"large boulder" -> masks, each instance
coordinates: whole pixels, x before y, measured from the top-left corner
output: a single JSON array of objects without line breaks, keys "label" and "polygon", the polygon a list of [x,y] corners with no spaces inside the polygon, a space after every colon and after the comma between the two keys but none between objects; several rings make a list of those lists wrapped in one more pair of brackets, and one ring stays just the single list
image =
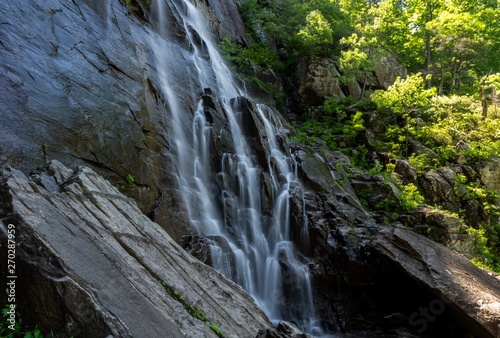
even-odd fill
[{"label": "large boulder", "polygon": [[[367,85],[374,87],[377,87],[385,89],[394,84],[395,80],[399,77],[400,78],[406,78],[407,74],[407,68],[399,62],[394,54],[391,53],[386,56],[384,56],[374,64],[374,69],[373,76],[367,78]],[[357,79],[362,83],[362,79]]]},{"label": "large boulder", "polygon": [[285,321],[281,321],[275,328],[267,328],[260,331],[256,338],[313,338],[313,336],[302,332],[293,324]]},{"label": "large boulder", "polygon": [[433,240],[446,246],[452,250],[464,255],[470,259],[474,258],[478,255],[478,251],[475,242],[467,232],[468,225],[463,222],[458,216],[442,210],[425,206],[421,206],[412,212],[412,216],[416,218],[417,224],[413,225],[415,231]]},{"label": "large boulder", "polygon": [[299,102],[303,105],[308,106],[317,106],[322,105],[326,98],[334,96],[340,98],[344,97],[339,80],[340,75],[333,61],[334,60],[314,58],[310,60],[303,60],[299,65],[299,77],[300,85],[298,89]]},{"label": "large boulder", "polygon": [[373,89],[387,89],[399,77],[404,79],[407,75],[407,69],[398,61],[394,55],[390,54],[383,57],[375,63],[373,74],[365,78],[359,77],[350,81],[344,85],[340,82],[342,73],[337,69],[336,63],[333,59],[313,57],[302,60],[298,65],[298,99],[299,103],[305,106],[317,106],[322,105],[325,100],[330,97],[343,98],[346,96],[350,96],[356,99],[360,98],[363,93],[363,88],[367,86]]},{"label": "large boulder", "polygon": [[430,201],[436,203],[453,212],[458,212],[460,208],[460,202],[455,192],[453,178],[455,177],[455,173],[448,169],[443,168],[435,171],[430,171],[423,174],[420,178],[419,183],[426,198]]},{"label": "large boulder", "polygon": [[[126,197],[107,181],[85,166],[73,171],[54,161],[50,166],[50,174],[43,172],[37,174],[39,185],[17,170],[4,169],[0,176],[0,216],[2,220],[1,243],[5,249],[7,241],[6,226],[15,227],[16,241],[16,300],[18,313],[25,324],[38,325],[45,332],[78,337],[105,337],[109,335],[116,337],[217,337],[216,332],[210,329],[205,321],[220,329],[225,337],[254,337],[260,329],[271,326],[265,315],[255,304],[250,296],[237,285],[221,276],[218,272],[196,260],[173,241],[161,227],[142,214],[134,201]],[[2,275],[7,276],[7,265],[0,266]],[[198,320],[200,314],[206,315],[206,320]],[[7,301],[3,292],[2,301]]]},{"label": "large boulder", "polygon": [[411,277],[425,289],[433,295],[428,304],[424,304],[409,316],[410,324],[416,328],[418,332],[422,333],[440,317],[450,313],[461,319],[462,324],[476,337],[497,337],[500,333],[500,280],[482,270],[477,268],[464,257],[449,250],[445,247],[413,232],[405,229],[388,227],[381,230],[372,243],[374,250],[386,260]]}]

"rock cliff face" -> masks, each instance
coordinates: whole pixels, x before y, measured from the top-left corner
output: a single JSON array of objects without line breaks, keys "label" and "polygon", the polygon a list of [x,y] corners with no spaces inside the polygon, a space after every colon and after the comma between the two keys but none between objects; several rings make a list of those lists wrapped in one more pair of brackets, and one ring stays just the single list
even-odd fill
[{"label": "rock cliff face", "polygon": [[[134,201],[124,196],[108,182],[85,166],[73,171],[54,161],[48,168],[50,173],[40,172],[29,179],[18,170],[3,170],[0,176],[1,205],[0,212],[4,225],[13,224],[16,230],[17,280],[16,292],[23,323],[33,325],[38,324],[44,330],[69,336],[92,337],[211,337],[218,336],[204,322],[194,318],[183,305],[187,304],[197,308],[208,320],[219,328],[225,337],[254,337],[260,329],[271,325],[264,314],[255,304],[249,295],[238,286],[188,254],[165,233],[162,228],[142,214]],[[184,298],[184,303],[169,295],[159,281]],[[6,247],[6,229],[2,228],[2,248]],[[6,265],[2,264],[1,274],[7,276]]]},{"label": "rock cliff face", "polygon": [[[54,158],[66,163],[88,165],[116,185],[124,185],[127,194],[137,200],[142,211],[153,216],[158,210],[157,221],[176,237],[177,223],[184,219],[182,208],[170,196],[175,195],[172,163],[169,159],[173,150],[168,135],[172,126],[165,111],[165,98],[161,93],[162,82],[159,59],[166,58],[176,72],[168,75],[176,79],[176,91],[184,106],[178,108],[188,112],[195,107],[201,93],[194,90],[199,84],[193,83],[194,64],[188,59],[190,46],[184,39],[186,32],[181,22],[168,28],[168,49],[175,57],[155,55],[153,41],[161,41],[162,29],[157,28],[156,18],[150,17],[151,23],[147,23],[129,12],[125,4],[117,0],[80,0],[72,2],[53,0],[39,2],[32,0],[22,3],[0,3],[2,22],[0,30],[0,61],[1,65],[0,86],[2,90],[0,117],[2,141],[0,145],[1,161],[27,172]],[[214,1],[209,4],[203,2],[195,3],[209,19],[214,28],[213,36],[228,36],[236,40],[244,35],[244,28],[234,3],[230,1]],[[130,174],[134,178],[136,189],[127,189],[125,178]],[[169,217],[161,212],[165,207],[171,211]]]},{"label": "rock cliff face", "polygon": [[[162,168],[167,166],[161,153],[168,147],[165,139],[164,123],[159,113],[157,92],[152,83],[150,72],[154,72],[149,49],[145,44],[147,35],[155,33],[142,25],[140,21],[127,13],[127,8],[117,1],[80,1],[70,2],[53,0],[44,2],[28,1],[23,4],[3,3],[0,8],[4,22],[0,30],[2,74],[0,81],[3,89],[1,117],[2,152],[10,165],[26,171],[43,164],[46,159],[57,158],[65,163],[88,164],[115,183],[123,183],[126,176],[131,173],[136,180],[137,189],[130,193],[138,200],[143,211],[150,212],[169,178]],[[186,81],[180,77],[179,82]]]}]

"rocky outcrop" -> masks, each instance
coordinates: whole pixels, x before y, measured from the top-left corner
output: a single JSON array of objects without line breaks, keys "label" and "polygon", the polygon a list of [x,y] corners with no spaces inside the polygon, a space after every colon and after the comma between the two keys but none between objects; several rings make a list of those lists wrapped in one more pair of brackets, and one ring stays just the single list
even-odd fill
[{"label": "rocky outcrop", "polygon": [[[420,208],[407,218],[412,220],[415,232],[396,227],[380,228],[375,220],[390,221],[389,217],[367,213],[356,196],[363,195],[365,201],[371,201],[373,207],[384,200],[396,203],[395,186],[391,186],[379,175],[353,174],[349,161],[340,154],[332,152],[326,157],[318,155],[326,150],[314,152],[307,148],[295,149],[304,191],[303,199],[294,198],[294,215],[305,215],[305,218],[296,216],[294,226],[300,229],[305,221],[308,225],[309,251],[302,251],[313,259],[310,268],[313,275],[313,290],[321,327],[353,337],[385,336],[390,332],[396,336],[413,337],[432,337],[457,336],[489,337],[484,332],[495,329],[493,323],[500,314],[496,308],[500,291],[498,280],[469,263],[466,258],[451,250],[465,254],[470,258],[477,254],[476,247],[463,233],[467,227],[459,218],[432,208]],[[442,293],[456,295],[446,305],[445,313],[435,299],[441,294],[435,292],[438,284]],[[401,176],[405,175],[408,181],[416,179],[416,173],[408,168],[408,163],[395,163]],[[447,272],[447,262],[459,262],[455,273],[462,277],[459,284],[452,284],[454,274]],[[485,303],[486,298],[489,302],[484,311],[476,315],[473,310],[477,301]],[[424,325],[421,312],[426,309],[436,312]],[[473,277],[473,288],[466,285],[468,272]],[[436,243],[416,232],[420,232],[441,242],[448,247]],[[458,293],[463,286],[467,291],[467,300],[460,300],[464,293]],[[489,285],[484,293],[475,294],[483,285]],[[465,172],[467,168],[456,168],[456,172]],[[462,321],[464,313],[471,318]],[[429,278],[443,279],[438,282]]]},{"label": "rocky outcrop", "polygon": [[416,308],[414,313],[409,318],[410,324],[422,333],[439,317],[451,313],[460,318],[463,324],[477,337],[497,337],[500,333],[498,324],[500,320],[500,281],[471,264],[467,259],[450,251],[443,246],[407,230],[399,228],[384,228],[373,241],[373,247],[377,253],[396,266],[410,276],[431,293],[432,297],[428,304],[422,304],[422,308]]},{"label": "rocky outcrop", "polygon": [[458,216],[442,210],[425,206],[421,206],[411,213],[415,220],[416,224],[410,224],[415,231],[437,242],[442,244],[455,251],[471,259],[475,257],[478,253],[477,248],[474,242],[467,233],[467,226]]},{"label": "rocky outcrop", "polygon": [[[386,89],[393,84],[398,77],[402,78],[406,78],[407,74],[407,69],[399,62],[394,54],[389,54],[383,57],[379,61],[374,64],[373,77],[368,77],[367,81],[367,85],[372,87],[376,87]],[[358,79],[361,84],[362,80]]]},{"label": "rocky outcrop", "polygon": [[257,338],[313,338],[313,336],[306,334],[302,332],[294,325],[291,323],[282,321],[274,328],[267,328],[260,331],[256,337]]},{"label": "rocky outcrop", "polygon": [[493,190],[500,194],[500,158],[491,158],[483,164],[479,170],[481,180],[485,185],[489,189]]},{"label": "rocky outcrop", "polygon": [[405,78],[407,75],[407,69],[398,61],[394,55],[390,54],[381,58],[374,66],[373,75],[366,78],[359,78],[344,85],[340,82],[341,75],[334,60],[323,58],[304,59],[299,63],[297,68],[299,85],[298,88],[298,99],[300,105],[307,106],[317,106],[322,105],[325,99],[332,97],[341,98],[348,96],[358,99],[363,93],[363,88],[367,86],[373,89],[387,89],[398,77]]},{"label": "rocky outcrop", "polygon": [[436,203],[453,212],[457,212],[460,208],[460,203],[458,198],[455,193],[453,179],[455,177],[455,173],[449,169],[440,169],[438,170],[424,173],[420,179],[420,185],[426,197],[432,202]]},{"label": "rocky outcrop", "polygon": [[344,97],[339,80],[340,75],[333,61],[326,59],[314,59],[312,60],[305,60],[300,63],[298,69],[300,81],[300,86],[298,90],[300,103],[306,106],[315,106],[322,105],[325,99],[332,96],[342,98]]},{"label": "rocky outcrop", "polygon": [[[400,192],[399,188],[393,183],[386,180],[381,174],[371,176],[373,175],[367,174],[360,174],[352,176],[350,182],[359,197],[363,199],[371,210],[397,210],[398,207],[401,206],[401,202],[399,198]],[[384,223],[384,219],[389,215],[383,215],[380,212],[380,217],[378,218],[379,222]]]},{"label": "rocky outcrop", "polygon": [[[254,337],[260,329],[271,325],[264,314],[241,288],[187,253],[170,238],[162,228],[142,214],[134,201],[124,196],[108,182],[87,167],[79,167],[75,172],[54,161],[49,167],[49,172],[38,173],[35,181],[24,176],[20,171],[4,169],[0,177],[0,216],[3,222],[1,235],[2,247],[6,247],[6,228],[9,223],[16,227],[16,287],[18,310],[25,324],[38,324],[45,333],[51,331],[62,336],[89,337],[212,337],[218,336],[205,323],[191,316],[184,305],[191,305],[221,330],[225,337]],[[184,298],[183,303],[170,296],[159,281]],[[6,265],[1,265],[2,275],[6,276]]]}]

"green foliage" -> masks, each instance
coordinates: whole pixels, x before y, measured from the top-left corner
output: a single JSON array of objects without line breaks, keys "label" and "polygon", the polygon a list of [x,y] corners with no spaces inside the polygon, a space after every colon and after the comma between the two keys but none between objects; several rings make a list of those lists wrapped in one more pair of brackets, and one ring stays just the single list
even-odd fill
[{"label": "green foliage", "polygon": [[277,52],[263,43],[254,43],[247,47],[230,41],[228,38],[224,38],[219,45],[219,49],[226,59],[231,61],[240,75],[251,82],[260,89],[268,93],[274,99],[267,103],[274,106],[279,109],[284,107],[284,93],[274,82],[266,82],[260,79],[256,74],[255,69],[260,68],[262,75],[269,75],[273,72],[279,72],[283,70],[285,66],[283,62],[279,59]]},{"label": "green foliage", "polygon": [[[263,51],[285,50],[286,59],[281,60],[283,70],[307,54],[330,56],[338,60],[346,82],[355,79],[363,82],[362,93],[376,63],[389,53],[394,55],[412,72],[420,72],[427,76],[425,80],[426,86],[434,85],[439,94],[473,94],[478,81],[489,74],[500,72],[500,65],[496,56],[500,50],[500,27],[498,20],[500,9],[495,1],[477,1],[469,2],[437,0],[383,0],[377,1],[355,0],[339,0],[333,1],[315,0],[303,2],[292,0],[239,0],[238,5],[248,29],[250,45],[242,50],[256,48],[258,54],[264,58]],[[255,43],[263,46],[252,47]],[[263,61],[268,64],[273,62]]]},{"label": "green foliage", "polygon": [[467,231],[468,235],[473,239],[480,254],[480,256],[472,259],[472,263],[480,267],[498,272],[500,272],[500,254],[497,246],[496,248],[491,245],[492,239],[493,238],[496,245],[500,244],[499,237],[500,231],[500,227],[497,223],[493,227],[493,231],[495,235],[488,234],[486,229],[482,228],[480,229],[468,228]]},{"label": "green foliage", "polygon": [[224,38],[219,45],[220,50],[227,59],[234,62],[237,66],[237,70],[244,73],[245,70],[252,65],[255,65],[272,69],[276,71],[282,70],[284,66],[280,60],[276,51],[271,49],[265,43],[254,43],[247,47],[241,45],[233,42],[226,38]]},{"label": "green foliage", "polygon": [[6,304],[2,309],[2,315],[3,319],[0,323],[0,337],[3,338],[45,338],[41,331],[37,326],[32,330],[27,331],[23,331],[21,323],[18,319],[14,325],[8,321],[9,317],[10,305]]},{"label": "green foliage", "polygon": [[383,171],[383,165],[377,160],[376,160],[374,165],[369,169],[369,174],[372,176],[379,174],[381,174]]},{"label": "green foliage", "polygon": [[342,129],[342,133],[350,140],[354,140],[355,138],[360,132],[365,130],[364,122],[363,117],[363,113],[358,111],[348,120],[344,123]]},{"label": "green foliage", "polygon": [[413,155],[409,156],[408,161],[412,168],[413,168],[420,174],[424,172],[425,170],[430,169],[435,167],[435,162],[433,158],[429,157],[429,155],[424,153],[425,154]]},{"label": "green foliage", "polygon": [[127,178],[125,178],[128,184],[133,185],[135,184],[135,181],[132,175],[130,173],[125,177]]},{"label": "green foliage", "polygon": [[[429,106],[431,102],[431,98],[435,95],[435,89],[425,89],[424,80],[420,74],[414,74],[405,79],[398,78],[393,85],[384,91],[378,90],[373,93],[371,98],[379,110],[386,110],[393,114],[393,118],[394,124],[389,126],[385,135],[385,140],[395,142],[397,146],[391,145],[390,151],[400,155],[409,156],[408,149],[408,137],[415,137],[417,130],[417,120],[425,111]],[[398,119],[403,121],[398,124]]]},{"label": "green foliage", "polygon": [[192,305],[188,303],[180,293],[169,286],[163,281],[159,281],[160,284],[164,289],[172,298],[178,302],[183,305],[184,309],[194,318],[201,321],[220,337],[224,337],[224,336],[221,330],[217,325],[210,321],[208,319],[201,308]]},{"label": "green foliage", "polygon": [[423,71],[427,74],[432,74],[434,82],[441,93],[445,91],[450,93],[465,90],[474,83],[471,70],[481,68],[490,61],[480,55],[493,47],[497,30],[488,28],[484,19],[487,14],[497,9],[480,10],[481,6],[474,8],[440,0],[411,0],[403,2],[395,0],[381,0],[372,11],[376,19],[379,34],[389,48],[396,53],[411,71]]},{"label": "green foliage", "polygon": [[[463,156],[469,163],[474,164],[500,153],[500,119],[494,114],[483,115],[480,101],[470,96],[437,96],[434,88],[426,89],[424,81],[420,74],[410,76],[405,80],[398,79],[387,91],[377,91],[371,96],[380,111],[384,111],[392,117],[382,138],[384,142],[384,150],[389,151],[398,156],[407,157],[417,170],[438,165],[443,166],[456,161],[459,156]],[[409,138],[415,139],[433,151],[431,156],[410,154],[408,146]],[[491,85],[484,81],[485,85]]]},{"label": "green foliage", "polygon": [[494,191],[485,188],[481,186],[476,182],[469,182],[466,176],[458,174],[455,179],[454,185],[455,191],[457,195],[462,195],[464,200],[471,200],[479,202],[483,207],[488,215],[490,221],[480,224],[477,229],[472,227],[468,228],[468,233],[474,241],[480,255],[473,259],[473,263],[484,268],[500,272],[500,204],[497,202],[500,201],[500,195]]},{"label": "green foliage", "polygon": [[333,43],[333,31],[329,22],[325,18],[319,10],[313,10],[307,15],[306,20],[306,25],[296,34],[304,46],[309,47],[311,51],[316,51],[321,48],[322,45],[327,45]]},{"label": "green foliage", "polygon": [[405,185],[399,185],[401,189],[401,193],[399,197],[401,202],[401,207],[402,211],[407,213],[412,211],[420,205],[424,204],[425,199],[419,191],[417,186],[412,183]]},{"label": "green foliage", "polygon": [[328,51],[333,50],[338,40],[347,34],[346,30],[349,26],[338,4],[333,1],[316,0],[304,2],[299,2],[292,0],[259,1],[255,0],[239,0],[238,5],[249,30],[251,39],[257,43],[264,43],[276,50],[282,48],[287,52],[289,64],[294,62],[303,55],[314,53],[323,54]]},{"label": "green foliage", "polygon": [[370,210],[370,205],[369,207],[368,199],[372,196],[373,192],[373,189],[369,188],[365,189],[363,189],[357,192],[357,195],[360,201],[362,206],[367,209]]},{"label": "green foliage", "polygon": [[[127,184],[127,188],[132,189],[130,190],[135,190],[137,186],[136,185],[134,177],[129,173],[125,178],[125,180]],[[122,185],[121,188],[123,191],[126,188],[125,185]]]},{"label": "green foliage", "polygon": [[368,150],[362,145],[358,145],[356,141],[356,137],[365,130],[364,121],[362,112],[358,112],[349,115],[343,110],[345,106],[352,103],[351,98],[342,99],[332,98],[325,101],[323,106],[312,110],[307,114],[301,116],[302,121],[298,126],[296,135],[291,139],[310,145],[320,138],[330,150],[341,150],[349,155],[353,155],[355,162],[361,163],[365,161],[364,157]]},{"label": "green foliage", "polygon": [[423,126],[419,132],[418,138],[425,142],[426,145],[435,149],[436,153],[440,156],[440,163],[445,164],[454,161],[458,156],[463,155],[471,164],[479,162],[499,153],[500,149],[500,133],[498,133],[500,126],[500,119],[493,116],[484,118],[480,112],[479,102],[468,96],[461,96],[443,97],[441,96],[434,99],[428,110],[429,114],[427,125]]},{"label": "green foliage", "polygon": [[425,89],[425,84],[421,73],[409,75],[406,79],[398,78],[393,85],[384,91],[375,91],[372,96],[372,101],[376,104],[378,109],[387,109],[391,111],[396,115],[401,116],[405,118],[418,116],[422,111],[425,108],[429,106],[430,100],[435,94],[435,89]]}]

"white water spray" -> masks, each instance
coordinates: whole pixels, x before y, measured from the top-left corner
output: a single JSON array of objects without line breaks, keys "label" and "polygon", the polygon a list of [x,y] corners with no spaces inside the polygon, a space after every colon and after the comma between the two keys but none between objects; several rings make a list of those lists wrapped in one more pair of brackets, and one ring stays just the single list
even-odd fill
[{"label": "white water spray", "polygon": [[[299,184],[295,160],[281,150],[276,139],[282,128],[280,121],[271,109],[263,105],[257,105],[258,116],[264,128],[262,140],[266,140],[267,168],[260,168],[253,157],[242,130],[241,119],[242,112],[235,98],[245,95],[214,45],[203,16],[188,0],[154,0],[152,7],[161,34],[166,40],[158,41],[152,38],[150,43],[155,55],[161,89],[169,116],[176,160],[179,191],[191,221],[200,234],[211,240],[211,262],[214,268],[246,289],[273,321],[286,320],[294,322],[303,330],[313,333],[318,329],[314,327],[315,317],[310,279],[306,257],[299,258],[295,247],[290,238],[290,190]],[[176,96],[174,78],[176,62],[170,61],[181,56],[195,70],[191,84],[198,93],[205,88],[215,89],[228,121],[234,153],[226,153],[222,156],[219,173],[214,176],[210,163],[210,145],[213,139],[211,124],[207,121],[201,100],[191,113],[183,110],[180,98]],[[272,213],[269,221],[265,221],[261,195],[262,179],[262,170],[269,172],[272,200]],[[165,27],[173,26],[167,19],[176,18],[183,31],[189,49],[170,48],[174,43],[168,41],[170,34]],[[307,237],[307,229],[302,229],[302,235]],[[217,189],[212,188],[216,183]]]}]

